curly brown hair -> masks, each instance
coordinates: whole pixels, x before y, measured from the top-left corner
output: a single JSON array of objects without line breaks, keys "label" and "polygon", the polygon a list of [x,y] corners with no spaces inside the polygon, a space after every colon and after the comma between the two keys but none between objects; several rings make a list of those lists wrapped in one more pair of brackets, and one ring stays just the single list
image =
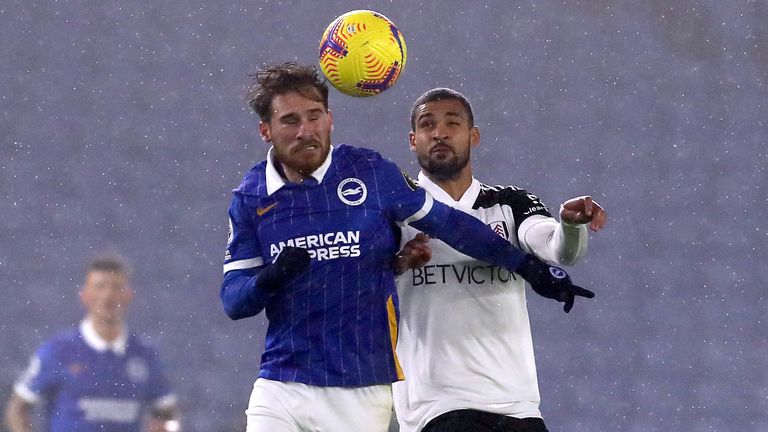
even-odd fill
[{"label": "curly brown hair", "polygon": [[307,98],[323,103],[324,108],[328,110],[328,97],[329,89],[325,80],[313,66],[299,64],[292,62],[288,62],[268,66],[251,75],[251,82],[247,89],[247,97],[249,106],[257,113],[262,121],[270,121],[272,113],[272,102],[275,96],[291,92],[296,92]]}]

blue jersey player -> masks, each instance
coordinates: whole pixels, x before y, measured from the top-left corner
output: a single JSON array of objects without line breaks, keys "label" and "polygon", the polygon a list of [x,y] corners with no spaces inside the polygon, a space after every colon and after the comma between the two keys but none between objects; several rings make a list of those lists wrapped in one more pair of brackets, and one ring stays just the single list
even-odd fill
[{"label": "blue jersey player", "polygon": [[45,430],[52,432],[139,432],[143,430],[154,432],[178,430],[178,422],[175,418],[175,397],[170,391],[156,352],[135,335],[129,333],[123,324],[123,315],[133,296],[133,292],[129,285],[127,268],[120,259],[113,257],[97,258],[89,265],[80,295],[88,313],[78,327],[63,332],[42,345],[33,357],[27,370],[16,384],[6,410],[6,422],[11,432],[31,432],[33,424],[31,413],[33,405],[40,401],[45,401]]},{"label": "blue jersey player", "polygon": [[576,295],[591,296],[590,292],[572,284],[567,274],[512,246],[480,221],[434,200],[375,151],[345,145],[331,146],[332,113],[328,110],[328,87],[312,67],[287,63],[268,67],[256,74],[249,92],[250,104],[260,117],[259,131],[263,140],[271,146],[266,160],[252,168],[235,191],[229,210],[230,235],[224,263],[224,277],[220,294],[226,312],[233,320],[253,316],[264,310],[269,322],[259,376],[254,385],[246,415],[248,432],[288,432],[310,430],[387,431],[392,411],[391,383],[404,378],[395,353],[398,323],[398,303],[394,280],[393,259],[399,247],[396,224],[406,224],[440,239],[465,254],[516,272],[546,296],[571,305]]}]

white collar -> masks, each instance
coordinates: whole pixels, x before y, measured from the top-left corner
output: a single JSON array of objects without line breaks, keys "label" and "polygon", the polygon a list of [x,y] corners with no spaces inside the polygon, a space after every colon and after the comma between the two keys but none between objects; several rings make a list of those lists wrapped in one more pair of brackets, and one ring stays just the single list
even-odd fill
[{"label": "white collar", "polygon": [[[274,147],[270,147],[267,157],[266,177],[267,195],[271,195],[281,188],[285,185],[285,180],[278,171],[273,162],[273,151]],[[319,183],[321,182],[331,163],[334,147],[331,145],[326,159],[321,166],[316,169],[311,175]]]},{"label": "white collar", "polygon": [[469,187],[458,201],[454,200],[449,194],[425,175],[423,171],[421,171],[418,176],[418,184],[437,200],[452,207],[468,211],[471,211],[480,191],[480,182],[472,176],[472,181]]},{"label": "white collar", "polygon": [[93,323],[90,318],[86,318],[80,323],[79,330],[85,343],[97,352],[105,352],[109,350],[118,355],[122,355],[125,354],[127,345],[127,331],[124,329],[113,342],[109,342],[100,337],[96,331]]}]

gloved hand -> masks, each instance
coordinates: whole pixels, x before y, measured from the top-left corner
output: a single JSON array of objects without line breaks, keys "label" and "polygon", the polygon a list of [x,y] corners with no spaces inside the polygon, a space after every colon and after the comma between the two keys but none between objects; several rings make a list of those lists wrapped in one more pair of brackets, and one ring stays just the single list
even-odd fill
[{"label": "gloved hand", "polygon": [[515,272],[521,276],[530,283],[533,290],[541,296],[565,303],[564,310],[567,314],[572,309],[576,295],[588,298],[594,298],[594,293],[578,286],[574,285],[566,272],[561,268],[547,264],[532,254],[527,254],[526,258]]},{"label": "gloved hand", "polygon": [[307,249],[289,246],[285,246],[278,254],[274,261],[269,265],[260,271],[258,275],[258,285],[270,293],[275,293],[287,283],[304,273],[310,268],[311,262],[311,257]]}]

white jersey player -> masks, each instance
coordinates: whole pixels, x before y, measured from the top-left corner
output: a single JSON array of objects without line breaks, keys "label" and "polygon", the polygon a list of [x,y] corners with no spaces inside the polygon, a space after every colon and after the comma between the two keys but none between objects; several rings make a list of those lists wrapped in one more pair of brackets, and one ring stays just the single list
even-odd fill
[{"label": "white jersey player", "polygon": [[[411,227],[403,227],[401,268],[412,267],[398,278],[397,287],[401,301],[400,328],[397,351],[406,379],[394,385],[394,400],[401,431],[451,432],[456,431],[547,431],[539,409],[539,395],[531,334],[525,298],[525,281],[518,275],[466,256],[436,239],[429,240]],[[608,219],[603,209],[588,196],[571,199],[562,205],[559,223],[536,196],[516,187],[492,187],[481,183],[472,176],[469,150],[479,144],[479,129],[475,127],[471,106],[464,96],[450,89],[438,88],[426,92],[415,103],[411,116],[410,146],[417,156],[422,169],[418,184],[437,200],[478,218],[515,246],[556,265],[574,265],[584,254],[587,247],[587,224],[594,231],[600,230]],[[567,313],[574,304],[571,300],[564,305]]]}]

